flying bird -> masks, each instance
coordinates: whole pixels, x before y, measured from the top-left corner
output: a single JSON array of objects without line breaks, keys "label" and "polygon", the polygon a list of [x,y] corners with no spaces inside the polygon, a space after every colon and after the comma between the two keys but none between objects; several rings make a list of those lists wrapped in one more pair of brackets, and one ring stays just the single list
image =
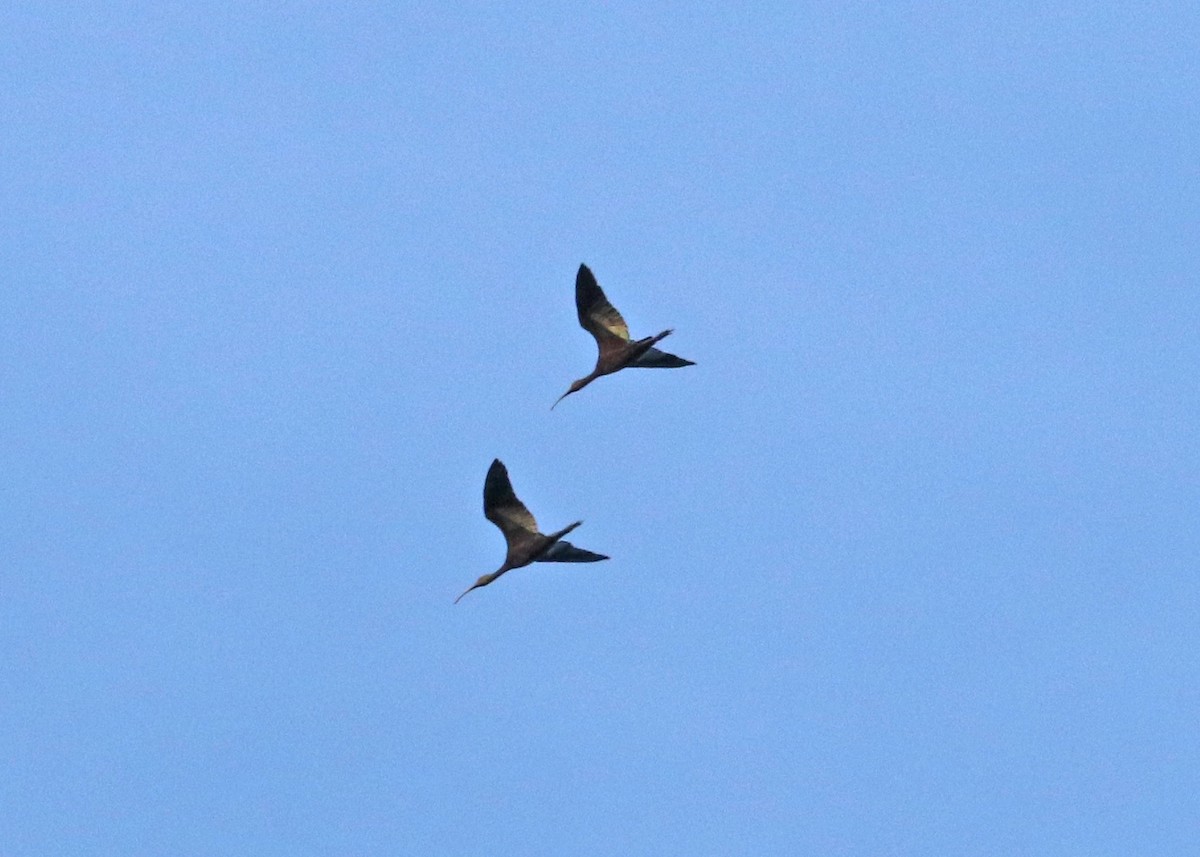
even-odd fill
[{"label": "flying bird", "polygon": [[599,377],[630,367],[651,368],[678,368],[695,364],[690,361],[662,351],[653,346],[673,332],[670,328],[653,336],[631,341],[626,322],[608,300],[591,271],[585,264],[581,264],[576,276],[576,306],[580,325],[595,338],[598,348],[598,355],[595,367],[589,375],[573,382],[568,390],[552,405],[552,409],[565,397],[580,390]]},{"label": "flying bird", "polygon": [[498,458],[492,462],[486,477],[484,489],[484,516],[500,529],[507,543],[506,559],[499,569],[492,573],[484,575],[455,599],[455,604],[470,591],[489,584],[510,570],[528,565],[534,562],[593,562],[610,559],[609,557],[578,548],[563,540],[564,536],[583,523],[577,521],[549,535],[540,533],[534,517],[514,493],[505,465]]}]

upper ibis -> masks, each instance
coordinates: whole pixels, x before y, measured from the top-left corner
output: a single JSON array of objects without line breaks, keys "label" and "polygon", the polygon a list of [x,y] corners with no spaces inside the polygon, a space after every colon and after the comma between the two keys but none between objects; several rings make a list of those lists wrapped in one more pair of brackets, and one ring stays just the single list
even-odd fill
[{"label": "upper ibis", "polygon": [[552,409],[565,397],[580,390],[596,379],[628,367],[651,368],[678,368],[695,364],[693,362],[655,348],[655,344],[673,332],[670,328],[653,336],[631,341],[626,321],[608,300],[588,266],[581,263],[576,276],[576,308],[580,325],[595,338],[599,350],[595,367],[590,374],[573,382],[568,390],[552,405]]}]

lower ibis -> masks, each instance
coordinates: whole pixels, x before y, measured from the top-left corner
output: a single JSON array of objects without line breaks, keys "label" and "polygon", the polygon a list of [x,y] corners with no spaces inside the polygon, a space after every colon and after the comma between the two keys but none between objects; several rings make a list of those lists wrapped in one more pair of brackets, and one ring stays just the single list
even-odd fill
[{"label": "lower ibis", "polygon": [[504,563],[494,572],[479,577],[476,582],[455,599],[456,605],[467,592],[488,585],[507,572],[537,562],[594,562],[610,559],[606,556],[581,549],[562,539],[583,522],[577,521],[551,534],[541,533],[534,517],[514,493],[505,465],[498,458],[492,462],[486,477],[484,489],[484,516],[500,529],[507,543],[507,553]]}]

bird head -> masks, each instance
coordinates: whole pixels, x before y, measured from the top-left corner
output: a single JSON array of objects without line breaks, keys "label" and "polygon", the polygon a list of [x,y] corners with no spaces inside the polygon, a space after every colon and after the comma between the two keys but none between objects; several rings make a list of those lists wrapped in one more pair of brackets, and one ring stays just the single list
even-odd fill
[{"label": "bird head", "polygon": [[587,378],[574,381],[566,392],[552,405],[552,409],[565,398],[573,393],[577,392],[585,386],[592,379],[585,379]]},{"label": "bird head", "polygon": [[457,604],[466,594],[475,589],[487,585],[497,578],[503,572],[499,571],[494,573],[484,575],[478,578],[474,584],[464,591],[456,598],[454,603]]}]

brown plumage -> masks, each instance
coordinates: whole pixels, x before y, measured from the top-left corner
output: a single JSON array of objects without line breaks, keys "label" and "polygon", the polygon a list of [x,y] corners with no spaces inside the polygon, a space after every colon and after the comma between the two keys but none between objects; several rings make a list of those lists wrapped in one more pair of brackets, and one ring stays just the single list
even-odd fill
[{"label": "brown plumage", "polygon": [[673,332],[670,328],[652,336],[631,342],[626,321],[608,300],[591,271],[585,264],[581,264],[576,277],[576,302],[578,319],[581,326],[595,338],[598,348],[597,364],[589,375],[573,382],[567,392],[556,401],[552,409],[565,397],[583,388],[597,378],[628,367],[649,368],[677,368],[695,364],[690,361],[654,348],[655,344]]},{"label": "brown plumage", "polygon": [[469,591],[489,584],[508,571],[528,565],[533,562],[594,562],[610,558],[578,548],[562,540],[565,535],[581,525],[582,521],[577,521],[550,535],[540,533],[535,518],[515,495],[505,466],[497,459],[492,463],[486,476],[484,490],[484,516],[500,529],[507,543],[506,560],[496,572],[482,576],[455,600],[456,604]]}]

